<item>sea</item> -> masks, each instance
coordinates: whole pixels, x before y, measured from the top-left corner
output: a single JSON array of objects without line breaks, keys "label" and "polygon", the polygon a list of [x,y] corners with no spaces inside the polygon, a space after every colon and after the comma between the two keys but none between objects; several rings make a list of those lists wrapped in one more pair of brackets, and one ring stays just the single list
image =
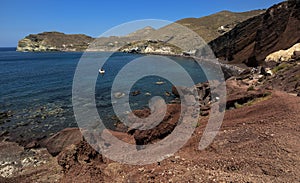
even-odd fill
[{"label": "sea", "polygon": [[[0,136],[7,135],[19,139],[35,139],[44,138],[53,134],[65,128],[78,126],[74,116],[72,101],[72,88],[74,75],[79,61],[84,53],[82,52],[17,52],[15,48],[0,48],[0,132]],[[115,116],[112,106],[111,88],[115,78],[119,71],[125,66],[134,60],[145,56],[145,55],[122,53],[117,53],[112,54],[108,60],[104,63],[105,75],[98,75],[95,90],[95,96],[96,106],[100,117],[108,128],[114,128],[114,124],[119,120]],[[151,75],[142,78],[135,82],[130,92],[138,91],[136,96],[130,95],[129,100],[130,106],[132,110],[148,107],[149,101],[153,96],[160,96],[168,103],[175,99],[176,96],[170,95],[172,88],[172,84],[168,79],[157,76]],[[189,74],[195,83],[203,82],[207,79],[199,66],[193,59],[180,57],[168,57],[184,68]],[[97,54],[100,59],[108,53],[103,52]]]}]

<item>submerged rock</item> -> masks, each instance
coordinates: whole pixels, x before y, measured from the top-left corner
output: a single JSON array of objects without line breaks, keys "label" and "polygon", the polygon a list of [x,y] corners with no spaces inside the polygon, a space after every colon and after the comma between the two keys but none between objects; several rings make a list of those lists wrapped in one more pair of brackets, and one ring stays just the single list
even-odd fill
[{"label": "submerged rock", "polygon": [[119,99],[125,96],[125,93],[119,92],[117,92],[113,94],[116,99]]},{"label": "submerged rock", "polygon": [[131,92],[132,97],[133,96],[136,96],[142,93],[138,90],[135,91]]}]

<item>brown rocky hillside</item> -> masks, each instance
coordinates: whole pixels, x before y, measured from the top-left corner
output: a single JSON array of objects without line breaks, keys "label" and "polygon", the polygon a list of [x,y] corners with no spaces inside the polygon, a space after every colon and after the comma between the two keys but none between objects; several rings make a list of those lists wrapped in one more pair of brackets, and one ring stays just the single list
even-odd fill
[{"label": "brown rocky hillside", "polygon": [[197,42],[193,35],[185,29],[184,30],[178,25],[183,25],[198,34],[207,42],[212,40],[232,29],[235,25],[251,17],[258,15],[265,10],[256,10],[242,13],[235,13],[227,11],[223,11],[218,13],[200,18],[188,18],[177,21],[178,24],[170,24],[157,30],[156,30],[149,26],[131,33],[125,36],[118,36],[102,37],[97,39],[81,34],[67,34],[56,32],[47,32],[36,34],[31,34],[18,42],[17,51],[85,51],[88,47],[90,42],[94,44],[88,49],[91,51],[117,51],[122,47],[130,43],[142,40],[160,40],[180,47],[186,51],[190,50],[194,50],[202,43]]},{"label": "brown rocky hillside", "polygon": [[214,40],[209,43],[216,56],[221,59],[230,61],[230,63],[244,63],[249,66],[255,66],[263,62],[267,55],[271,53],[279,50],[288,48],[300,41],[300,0],[292,0],[290,1],[286,1],[271,7],[264,13],[258,16],[249,19],[237,25],[235,28]]},{"label": "brown rocky hillside", "polygon": [[262,10],[253,10],[255,11],[242,12],[238,12],[222,11],[208,16],[197,18],[187,18],[176,21],[176,22],[189,28],[197,33],[207,42],[211,41],[216,38],[232,29],[236,25],[248,19],[258,15],[266,11]]}]

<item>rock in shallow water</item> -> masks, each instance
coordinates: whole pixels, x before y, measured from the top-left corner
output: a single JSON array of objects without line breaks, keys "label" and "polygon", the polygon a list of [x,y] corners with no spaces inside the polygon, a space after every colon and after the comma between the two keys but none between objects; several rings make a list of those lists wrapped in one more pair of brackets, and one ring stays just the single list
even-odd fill
[{"label": "rock in shallow water", "polygon": [[124,97],[125,95],[126,94],[121,92],[117,92],[113,94],[115,98],[119,99],[120,98]]}]

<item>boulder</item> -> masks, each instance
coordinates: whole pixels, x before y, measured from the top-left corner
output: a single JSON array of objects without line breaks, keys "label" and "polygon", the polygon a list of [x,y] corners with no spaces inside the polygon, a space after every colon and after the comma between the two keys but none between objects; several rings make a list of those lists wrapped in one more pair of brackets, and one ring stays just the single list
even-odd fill
[{"label": "boulder", "polygon": [[135,91],[131,92],[132,97],[133,96],[136,96],[142,93],[138,90]]},{"label": "boulder", "polygon": [[73,144],[77,144],[81,142],[83,139],[83,137],[79,129],[77,128],[67,128],[63,130],[48,138],[41,142],[41,146],[44,147],[46,147],[48,151],[52,156],[56,156],[57,155],[65,148]]},{"label": "boulder", "polygon": [[[181,106],[180,104],[168,104],[167,107],[167,111],[162,122],[154,128],[146,130],[144,130],[132,129],[129,133],[133,134],[133,136],[137,145],[145,145],[154,141],[162,139],[168,135],[173,131],[176,126],[180,116]],[[144,118],[150,115],[150,114],[148,109],[134,111],[132,112],[137,116],[141,118]]]}]

